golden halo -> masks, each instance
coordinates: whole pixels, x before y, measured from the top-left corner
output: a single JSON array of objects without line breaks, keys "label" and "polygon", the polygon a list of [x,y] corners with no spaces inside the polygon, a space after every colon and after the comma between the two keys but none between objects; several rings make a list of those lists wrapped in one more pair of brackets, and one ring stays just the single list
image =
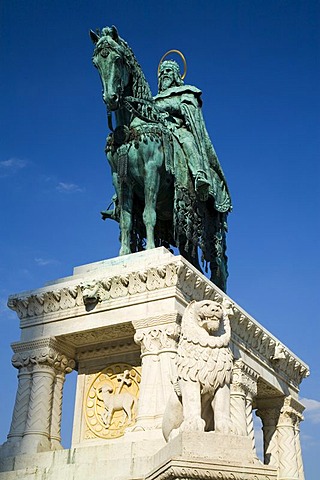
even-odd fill
[{"label": "golden halo", "polygon": [[160,67],[163,61],[166,57],[168,55],[171,53],[177,53],[181,58],[183,62],[184,66],[184,71],[182,76],[181,77],[182,81],[186,77],[187,69],[186,59],[185,58],[181,51],[174,49],[167,51],[162,57],[159,63],[158,68],[158,74],[159,76]]}]

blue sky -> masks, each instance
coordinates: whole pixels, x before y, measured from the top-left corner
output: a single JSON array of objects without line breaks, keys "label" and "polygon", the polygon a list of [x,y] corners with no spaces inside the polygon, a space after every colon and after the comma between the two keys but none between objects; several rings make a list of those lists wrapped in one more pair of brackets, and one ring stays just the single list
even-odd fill
[{"label": "blue sky", "polygon": [[[320,9],[320,1],[273,0],[229,1],[147,1],[71,0],[65,1],[2,0],[0,7],[1,142],[0,147],[1,236],[0,289],[1,337],[0,352],[3,388],[0,393],[1,417],[0,442],[4,441],[9,428],[16,387],[16,372],[10,365],[11,352],[9,343],[19,339],[18,319],[5,306],[9,294],[42,286],[48,280],[70,275],[74,266],[116,256],[119,248],[117,224],[100,220],[99,211],[106,207],[113,193],[109,168],[104,153],[107,124],[98,75],[91,62],[93,47],[88,35],[89,29],[114,24],[133,49],[155,94],[157,65],[163,53],[172,48],[180,49],[186,56],[188,64],[187,82],[202,89],[206,124],[227,178],[235,209],[229,217],[228,251],[229,261],[228,294],[311,367],[311,377],[302,382],[301,397],[307,398],[305,420],[301,426],[306,476],[307,480],[317,480],[317,453],[320,447],[320,397],[318,300],[319,296],[319,241]],[[74,381],[74,375],[66,385],[67,400],[64,413],[64,442],[67,447],[70,436]]]}]

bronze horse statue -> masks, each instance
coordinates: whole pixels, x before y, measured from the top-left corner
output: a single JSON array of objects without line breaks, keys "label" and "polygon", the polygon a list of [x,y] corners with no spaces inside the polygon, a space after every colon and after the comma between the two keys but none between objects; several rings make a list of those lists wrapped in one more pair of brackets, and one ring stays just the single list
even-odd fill
[{"label": "bronze horse statue", "polygon": [[[102,212],[103,218],[113,218],[119,222],[121,245],[119,254],[124,255],[144,249],[151,249],[159,246],[178,247],[180,253],[201,271],[198,258],[198,246],[202,252],[202,261],[211,269],[211,280],[224,291],[226,287],[227,265],[225,234],[226,228],[226,217],[231,208],[231,203],[227,201],[227,187],[224,186],[222,207],[217,211],[214,194],[208,195],[206,199],[200,198],[195,189],[195,183],[187,166],[187,160],[175,131],[177,127],[173,116],[158,104],[153,97],[149,86],[133,52],[128,45],[119,35],[115,27],[106,27],[100,32],[89,31],[95,46],[92,62],[99,72],[103,88],[103,99],[107,107],[109,127],[111,131],[107,139],[106,153],[112,172],[112,179],[116,194],[114,198],[114,210]],[[220,169],[218,178],[213,165],[209,166],[210,173],[221,183]],[[116,128],[112,124],[112,113],[116,120]],[[180,165],[186,165],[180,168],[175,158],[180,158]],[[183,170],[183,174],[177,175],[178,169]]]}]

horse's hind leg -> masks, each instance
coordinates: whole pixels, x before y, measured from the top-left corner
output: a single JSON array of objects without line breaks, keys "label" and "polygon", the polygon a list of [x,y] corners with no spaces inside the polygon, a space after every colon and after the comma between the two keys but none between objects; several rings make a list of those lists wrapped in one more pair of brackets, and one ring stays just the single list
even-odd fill
[{"label": "horse's hind leg", "polygon": [[145,206],[143,214],[143,220],[146,230],[146,237],[147,241],[146,248],[149,249],[155,248],[154,230],[156,223],[156,205],[160,182],[160,175],[157,167],[157,163],[151,160],[146,166],[145,173],[144,186],[145,202]]},{"label": "horse's hind leg", "polygon": [[120,250],[119,255],[125,255],[131,253],[131,241],[132,219],[132,207],[133,201],[132,192],[132,188],[130,185],[123,183],[121,187],[120,202],[120,224],[121,246]]}]

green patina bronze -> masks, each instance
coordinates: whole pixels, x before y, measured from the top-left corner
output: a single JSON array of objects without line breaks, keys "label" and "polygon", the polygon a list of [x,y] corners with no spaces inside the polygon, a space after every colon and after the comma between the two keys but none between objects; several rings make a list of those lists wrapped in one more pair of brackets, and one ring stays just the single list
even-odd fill
[{"label": "green patina bronze", "polygon": [[[119,222],[121,243],[120,255],[161,246],[178,248],[181,254],[200,270],[197,249],[201,249],[201,258],[206,267],[210,266],[211,280],[226,291],[227,267],[226,244],[227,216],[232,207],[226,180],[206,129],[201,110],[202,102],[200,89],[183,83],[178,64],[170,59],[161,63],[158,74],[159,93],[153,98],[147,81],[130,47],[119,35],[115,27],[106,27],[99,33],[89,32],[95,45],[93,61],[99,72],[103,86],[103,99],[107,107],[109,127],[111,131],[107,139],[106,154],[111,167],[114,189],[113,208],[102,212],[103,219],[112,218]],[[112,113],[115,118],[115,129],[112,124]]]}]

